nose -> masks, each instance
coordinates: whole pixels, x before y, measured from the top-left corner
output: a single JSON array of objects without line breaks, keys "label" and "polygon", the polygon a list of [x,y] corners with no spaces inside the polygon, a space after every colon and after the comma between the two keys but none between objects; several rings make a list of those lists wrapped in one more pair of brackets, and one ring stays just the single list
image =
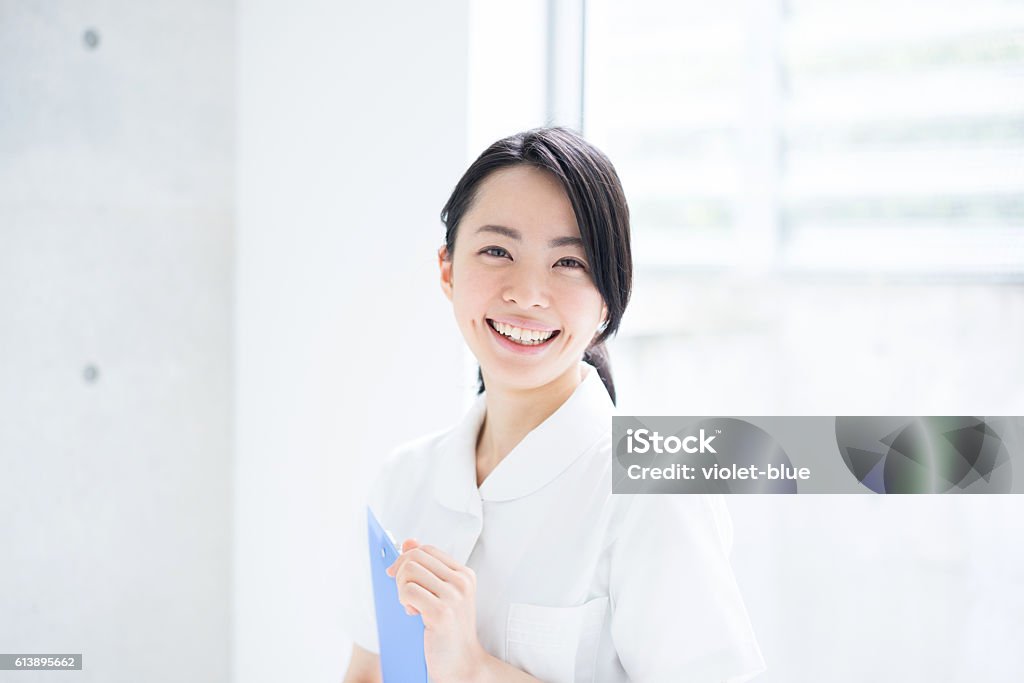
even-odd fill
[{"label": "nose", "polygon": [[550,297],[545,274],[541,274],[527,269],[519,269],[518,273],[511,274],[504,287],[503,294],[504,301],[516,304],[525,309],[536,307],[547,308],[550,302]]}]

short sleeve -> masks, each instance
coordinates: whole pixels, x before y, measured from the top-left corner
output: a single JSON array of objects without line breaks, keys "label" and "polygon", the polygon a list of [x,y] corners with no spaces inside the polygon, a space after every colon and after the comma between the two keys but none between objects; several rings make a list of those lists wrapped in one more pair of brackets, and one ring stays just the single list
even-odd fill
[{"label": "short sleeve", "polygon": [[620,662],[632,681],[643,682],[742,683],[766,668],[728,558],[732,540],[732,524],[720,495],[688,494],[620,494],[609,568],[612,637]]}]

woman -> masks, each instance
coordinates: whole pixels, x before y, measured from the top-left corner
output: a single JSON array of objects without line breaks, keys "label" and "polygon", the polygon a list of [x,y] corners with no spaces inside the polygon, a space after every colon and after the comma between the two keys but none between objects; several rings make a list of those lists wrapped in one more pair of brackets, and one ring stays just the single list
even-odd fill
[{"label": "woman", "polygon": [[[422,614],[426,667],[432,681],[741,681],[763,669],[762,659],[727,559],[732,530],[720,499],[694,495],[611,495],[611,420],[616,394],[603,342],[617,330],[630,295],[632,271],[628,209],[618,176],[606,156],[574,132],[561,127],[530,130],[495,142],[468,168],[441,213],[447,237],[438,254],[441,285],[468,346],[479,362],[477,401],[457,425],[403,446],[386,461],[367,499],[383,525],[404,540],[400,557],[389,569],[408,614]],[[346,682],[381,680],[369,575],[357,588],[363,608],[351,617],[350,633],[355,643]]]}]

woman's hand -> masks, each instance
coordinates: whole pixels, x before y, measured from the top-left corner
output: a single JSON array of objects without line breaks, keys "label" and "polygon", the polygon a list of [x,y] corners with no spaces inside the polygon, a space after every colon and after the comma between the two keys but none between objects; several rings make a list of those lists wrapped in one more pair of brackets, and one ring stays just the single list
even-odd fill
[{"label": "woman's hand", "polygon": [[396,578],[399,599],[409,614],[421,614],[425,626],[424,639],[424,651],[427,668],[431,679],[442,683],[480,680],[480,675],[489,657],[477,640],[475,610],[476,577],[473,570],[459,563],[445,553],[430,545],[419,545],[415,539],[407,539],[402,545],[402,554],[387,570],[388,575]]}]

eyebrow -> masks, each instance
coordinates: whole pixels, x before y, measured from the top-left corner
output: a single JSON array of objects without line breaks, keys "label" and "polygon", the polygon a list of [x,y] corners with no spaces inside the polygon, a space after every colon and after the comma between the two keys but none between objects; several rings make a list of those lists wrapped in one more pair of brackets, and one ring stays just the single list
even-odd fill
[{"label": "eyebrow", "polygon": [[[477,234],[484,232],[493,232],[507,237],[516,241],[522,241],[522,236],[519,230],[505,226],[488,224],[480,227],[476,230]],[[583,247],[583,242],[580,237],[572,236],[564,236],[549,240],[548,244],[550,248],[556,248],[566,246],[576,246]]]}]

